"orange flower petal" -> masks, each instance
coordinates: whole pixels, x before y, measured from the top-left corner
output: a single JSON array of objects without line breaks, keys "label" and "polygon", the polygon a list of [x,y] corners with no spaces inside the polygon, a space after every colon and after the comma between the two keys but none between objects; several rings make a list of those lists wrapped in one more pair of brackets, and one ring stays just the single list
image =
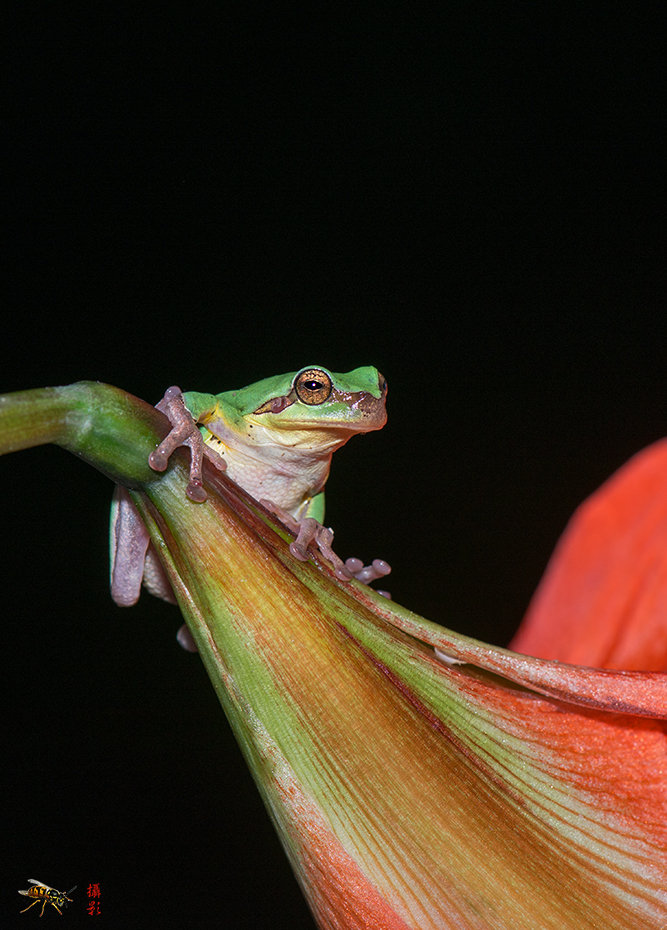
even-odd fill
[{"label": "orange flower petal", "polygon": [[576,511],[559,543],[522,624],[511,644],[513,651],[570,663],[610,669],[667,671],[667,441],[663,440],[645,449],[630,460]]}]

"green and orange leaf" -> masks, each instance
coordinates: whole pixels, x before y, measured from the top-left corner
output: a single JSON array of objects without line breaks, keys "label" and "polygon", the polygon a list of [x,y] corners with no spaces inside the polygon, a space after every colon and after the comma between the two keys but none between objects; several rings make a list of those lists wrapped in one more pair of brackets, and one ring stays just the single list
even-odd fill
[{"label": "green and orange leaf", "polygon": [[[361,585],[338,582],[326,564],[298,563],[288,552],[285,531],[267,511],[221,475],[206,471],[207,502],[196,505],[185,498],[186,469],[177,461],[165,476],[145,475],[136,448],[147,456],[146,434],[159,436],[163,423],[136,400],[140,427],[135,426],[132,399],[120,401],[98,385],[83,440],[66,424],[56,439],[128,486],[164,565],[199,651],[320,928],[491,928],[557,930],[660,928],[667,924],[667,675],[657,670],[583,667],[553,660],[546,648],[539,658],[489,646],[447,630],[381,598]],[[651,508],[667,510],[667,482],[659,482],[659,453],[647,484],[632,464],[615,489],[601,491],[606,506],[616,492],[623,506],[614,509],[613,533],[576,519],[544,590],[544,615],[559,623],[564,603],[588,603],[571,630],[597,628],[597,605],[611,603],[615,585],[625,606],[613,615],[617,631],[634,591],[641,591],[664,530]],[[659,571],[648,584],[659,603]],[[640,558],[630,557],[640,538]],[[605,591],[600,601],[586,592]]]}]

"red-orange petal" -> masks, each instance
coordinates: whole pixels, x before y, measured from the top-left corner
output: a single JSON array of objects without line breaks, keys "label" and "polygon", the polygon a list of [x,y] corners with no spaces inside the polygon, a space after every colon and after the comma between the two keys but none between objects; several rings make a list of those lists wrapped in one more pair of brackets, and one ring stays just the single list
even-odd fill
[{"label": "red-orange petal", "polygon": [[667,671],[667,440],[662,440],[637,454],[578,508],[563,534],[521,626],[509,647],[516,652],[576,664],[611,669]]}]

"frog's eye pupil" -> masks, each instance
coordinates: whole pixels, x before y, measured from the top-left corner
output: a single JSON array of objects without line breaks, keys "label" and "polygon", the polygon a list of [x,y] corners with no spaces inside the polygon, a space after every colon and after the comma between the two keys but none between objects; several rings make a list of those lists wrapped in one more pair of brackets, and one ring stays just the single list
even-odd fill
[{"label": "frog's eye pupil", "polygon": [[318,405],[324,403],[330,396],[332,389],[332,383],[330,378],[327,373],[319,370],[307,370],[300,373],[297,377],[294,384],[294,389],[300,401],[308,405]]}]

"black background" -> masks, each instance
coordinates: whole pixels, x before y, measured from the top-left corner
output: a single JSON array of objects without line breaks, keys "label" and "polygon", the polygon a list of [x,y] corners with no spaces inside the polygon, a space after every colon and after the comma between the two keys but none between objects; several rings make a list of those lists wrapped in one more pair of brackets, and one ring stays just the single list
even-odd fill
[{"label": "black background", "polygon": [[[389,425],[337,454],[328,488],[327,521],[335,527],[338,552],[391,561],[394,599],[447,626],[494,643],[507,643],[573,508],[630,455],[665,432],[665,211],[660,4],[605,5],[604,17],[536,5],[511,11],[468,2],[426,15],[400,8],[373,13],[328,4],[304,14],[214,3],[183,9],[93,5],[77,11],[27,3],[12,21],[6,120],[8,230],[0,388],[4,391],[89,379],[108,381],[156,403],[166,385],[217,392],[316,362],[338,371],[375,363],[389,380]],[[177,612],[145,595],[132,611],[115,608],[107,593],[106,531],[109,486],[105,479],[59,449],[42,448],[2,459],[4,765],[0,923],[11,922],[28,876],[64,889],[79,881],[69,924],[91,924],[83,909],[87,882],[101,882],[103,922],[110,926],[311,927],[309,916],[199,661],[176,647]]]}]

